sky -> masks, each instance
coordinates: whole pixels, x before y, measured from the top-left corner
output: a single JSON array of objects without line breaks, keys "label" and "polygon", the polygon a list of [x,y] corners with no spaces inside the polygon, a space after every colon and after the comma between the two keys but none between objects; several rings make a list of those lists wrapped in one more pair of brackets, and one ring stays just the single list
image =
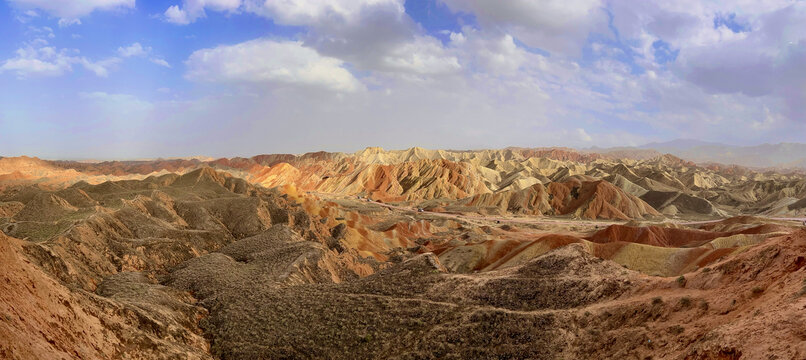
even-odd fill
[{"label": "sky", "polygon": [[0,156],[30,155],[53,159],[121,159],[190,156],[248,156],[265,153],[300,153],[320,150],[353,152],[372,145],[396,150],[417,146],[435,149],[474,149],[525,146],[614,147],[685,138],[739,145],[806,141],[806,0],[660,1],[630,0],[185,0],[0,0]]}]

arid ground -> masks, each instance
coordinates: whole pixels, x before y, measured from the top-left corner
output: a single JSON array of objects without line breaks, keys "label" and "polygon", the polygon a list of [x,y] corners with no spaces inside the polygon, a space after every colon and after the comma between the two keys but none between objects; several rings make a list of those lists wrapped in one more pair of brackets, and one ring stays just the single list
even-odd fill
[{"label": "arid ground", "polygon": [[85,162],[53,161],[24,157],[0,159],[0,359],[261,359],[306,358],[501,359],[806,359],[806,174],[694,162],[649,151],[594,153],[558,148],[457,151],[413,149],[396,151],[371,148],[353,154],[320,152],[301,155],[276,154],[242,158]]}]

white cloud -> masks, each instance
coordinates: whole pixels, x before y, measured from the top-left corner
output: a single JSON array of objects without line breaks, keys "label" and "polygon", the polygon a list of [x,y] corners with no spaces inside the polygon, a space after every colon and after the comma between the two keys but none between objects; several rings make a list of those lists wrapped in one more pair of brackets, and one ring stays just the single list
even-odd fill
[{"label": "white cloud", "polygon": [[181,25],[186,25],[206,16],[205,8],[215,11],[236,12],[241,5],[241,0],[184,0],[182,6],[176,5],[170,6],[164,13],[165,21]]},{"label": "white cloud", "polygon": [[[621,37],[617,40],[631,47],[632,54],[602,42],[591,43],[590,47],[598,59],[580,67],[575,75],[562,81],[579,81],[555,92],[550,85],[550,78],[542,77],[539,83],[554,99],[587,110],[599,117],[632,121],[670,136],[705,137],[715,140],[745,141],[779,136],[786,138],[786,130],[798,126],[797,122],[806,123],[806,66],[806,34],[801,29],[806,20],[806,3],[786,0],[717,2],[681,0],[669,2],[638,2],[608,1],[607,7],[613,15],[613,23]],[[729,17],[731,22],[743,27],[736,32],[726,25],[715,26],[716,17]],[[482,29],[488,32],[501,31],[501,22],[481,21]],[[655,47],[661,39],[670,49],[664,53]],[[643,74],[633,74],[636,65],[647,69]],[[724,128],[756,130],[724,133]],[[485,52],[483,47],[472,52],[478,57]],[[621,62],[634,56],[635,65]],[[586,99],[581,102],[570,99],[576,98]]]},{"label": "white cloud", "polygon": [[38,48],[47,46],[49,44],[47,40],[41,38],[37,38],[29,42],[29,46],[31,47]]},{"label": "white cloud", "polygon": [[[783,120],[782,113],[784,107],[782,101],[769,96],[752,97],[742,94],[720,94],[708,93],[698,86],[678,77],[669,70],[660,73],[639,75],[621,74],[619,82],[608,80],[605,73],[600,74],[600,81],[618,85],[608,87],[610,101],[618,106],[606,111],[623,123],[629,121],[663,135],[663,139],[686,138],[695,138],[725,142],[759,142],[768,139],[792,139],[792,135],[799,126],[790,120]],[[775,119],[774,126],[762,126],[767,119]],[[596,105],[593,109],[607,109]]]},{"label": "white cloud", "polygon": [[64,27],[68,27],[74,25],[80,25],[81,23],[80,19],[76,18],[69,19],[65,18],[61,18],[58,22],[58,26],[63,28]]},{"label": "white cloud", "polygon": [[305,45],[314,48],[321,54],[341,59],[364,71],[379,71],[414,78],[419,78],[456,73],[462,68],[458,58],[437,39],[425,33],[405,12],[402,0],[369,0],[324,2],[297,0],[295,6],[287,7],[279,6],[279,2],[267,1],[261,3],[262,10],[257,12],[287,25],[305,25],[310,30],[302,36]]},{"label": "white cloud", "polygon": [[[119,47],[117,50],[118,55],[124,58],[135,57],[146,57],[151,55],[152,51],[151,47],[141,45],[138,41],[126,47]],[[148,59],[151,63],[168,68],[172,68],[169,62],[160,57],[152,56]]]},{"label": "white cloud", "polygon": [[34,19],[35,18],[39,17],[39,13],[34,10],[27,10],[16,14],[15,17],[16,20],[22,23],[27,23]]},{"label": "white cloud", "polygon": [[227,1],[185,0],[181,7],[176,5],[169,7],[164,14],[167,21],[179,24],[187,24],[205,16],[205,10],[234,12],[245,11],[269,18],[279,24],[310,27],[308,33],[303,36],[305,45],[316,49],[321,54],[341,59],[350,63],[363,70],[386,71],[417,75],[431,75],[453,73],[460,69],[458,59],[447,51],[437,39],[420,33],[417,27],[406,14],[402,0],[347,0],[325,1],[303,0],[265,0]]},{"label": "white cloud", "polygon": [[439,41],[431,37],[418,36],[413,41],[405,42],[383,55],[382,59],[377,69],[382,70],[397,71],[418,74],[445,74],[459,71],[461,67],[457,58],[444,49]]},{"label": "white cloud", "polygon": [[363,86],[349,71],[342,67],[343,63],[338,59],[321,56],[314,50],[303,46],[301,42],[289,41],[277,41],[266,39],[257,39],[233,45],[195,51],[186,62],[188,70],[186,77],[192,80],[229,83],[247,83],[273,85],[303,85],[339,91],[355,91]]},{"label": "white cloud", "polygon": [[30,45],[26,47],[18,49],[14,58],[8,59],[0,65],[0,73],[8,71],[16,73],[19,78],[36,77],[49,77],[62,75],[73,70],[73,65],[80,65],[89,71],[100,77],[108,77],[109,69],[121,61],[117,58],[110,58],[99,61],[93,61],[78,55],[78,50],[58,49],[48,46],[40,46]]},{"label": "white cloud", "polygon": [[337,18],[345,22],[355,22],[358,16],[365,8],[389,5],[393,6],[402,13],[404,9],[402,0],[333,0],[329,1],[309,0],[183,0],[181,5],[173,5],[167,8],[163,14],[166,21],[182,25],[186,25],[206,16],[206,10],[232,13],[242,10],[272,19],[281,24],[288,25],[313,25],[325,18]]},{"label": "white cloud", "polygon": [[512,74],[518,71],[527,59],[527,52],[523,49],[518,47],[514,42],[514,38],[508,34],[493,34],[467,27],[463,29],[463,33],[450,33],[451,46],[459,50],[462,58],[473,65],[473,70],[489,72],[499,74]]},{"label": "white cloud", "polygon": [[361,13],[368,9],[393,9],[397,14],[405,11],[402,0],[336,0],[328,1],[306,0],[245,0],[245,7],[248,11],[274,19],[281,24],[292,25],[315,25],[325,19],[338,19],[345,24],[356,23],[361,19]]},{"label": "white cloud", "polygon": [[161,58],[150,58],[149,61],[157,65],[168,68],[171,68],[171,65],[165,60]]},{"label": "white cloud", "polygon": [[341,22],[354,24],[359,21],[361,13],[367,9],[394,8],[397,13],[404,13],[404,0],[333,0],[329,1],[309,0],[183,0],[181,5],[173,5],[168,7],[163,14],[166,21],[177,24],[186,25],[206,16],[206,11],[232,12],[245,11],[272,19],[276,22],[284,25],[307,26],[315,25],[324,19],[337,19]]},{"label": "white cloud", "polygon": [[577,135],[581,141],[586,142],[590,142],[594,139],[582,128],[577,128],[576,131]]},{"label": "white cloud", "polygon": [[772,95],[780,97],[787,102],[791,116],[806,121],[806,51],[806,34],[803,30],[803,25],[806,21],[806,3],[798,3],[789,7],[768,13],[758,17],[754,22],[756,28],[742,37],[698,45],[690,45],[682,48],[675,69],[682,77],[712,93],[740,93],[753,97]]},{"label": "white cloud", "polygon": [[578,55],[590,32],[595,30],[606,31],[607,17],[602,0],[547,0],[543,1],[523,0],[495,1],[483,0],[441,0],[453,10],[473,13],[484,28],[503,30],[531,47],[539,48],[555,53]]},{"label": "white cloud", "polygon": [[119,47],[117,51],[120,56],[125,57],[141,56],[145,56],[151,52],[151,47],[144,47],[138,42],[136,42],[127,47]]},{"label": "white cloud", "polygon": [[109,58],[95,62],[90,61],[82,57],[79,63],[86,69],[93,72],[96,76],[103,77],[107,77],[111,68],[119,63],[120,63],[120,59],[115,57]]},{"label": "white cloud", "polygon": [[47,26],[40,27],[32,26],[28,26],[27,30],[28,34],[38,39],[46,38],[51,39],[55,38],[55,35],[53,29]]},{"label": "white cloud", "polygon": [[[17,57],[6,60],[0,67],[0,72],[11,71],[16,72],[18,77],[39,76],[55,76],[62,75],[64,72],[72,70],[72,58],[63,55],[51,56],[41,56],[45,59],[40,59],[38,50],[30,49],[17,49]],[[53,48],[43,48],[47,50]]]},{"label": "white cloud", "polygon": [[[613,15],[613,24],[622,38],[638,45],[634,47],[639,53],[650,61],[654,61],[652,51],[652,43],[658,40],[662,40],[670,44],[673,49],[684,49],[690,47],[705,47],[743,39],[763,26],[765,16],[782,10],[786,13],[798,13],[796,9],[787,7],[800,5],[794,0],[776,0],[762,1],[742,0],[725,2],[686,0],[659,2],[627,2],[610,0],[608,6]],[[734,17],[734,21],[743,25],[749,32],[734,32],[725,25],[715,26],[715,17],[728,15]]]},{"label": "white cloud", "polygon": [[60,18],[59,23],[60,26],[67,26],[77,24],[81,24],[79,18],[86,16],[95,11],[105,11],[123,9],[131,9],[135,7],[135,0],[61,0],[57,1],[47,0],[7,0],[16,6],[23,9],[38,9]]},{"label": "white cloud", "polygon": [[164,12],[165,20],[172,23],[181,25],[185,25],[190,23],[196,19],[191,20],[189,17],[187,12],[183,10],[177,5],[171,6]]}]

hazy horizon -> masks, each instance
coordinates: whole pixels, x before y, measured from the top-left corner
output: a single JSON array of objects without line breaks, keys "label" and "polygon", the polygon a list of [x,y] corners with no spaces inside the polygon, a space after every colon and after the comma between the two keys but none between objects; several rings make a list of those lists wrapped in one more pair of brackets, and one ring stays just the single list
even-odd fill
[{"label": "hazy horizon", "polygon": [[786,142],[739,145],[715,142],[708,142],[696,139],[674,139],[667,141],[646,143],[635,146],[624,146],[602,147],[595,146],[583,147],[571,147],[562,145],[536,146],[516,146],[512,145],[493,148],[489,147],[467,148],[434,148],[419,146],[411,146],[399,148],[391,148],[370,145],[350,150],[315,149],[297,152],[290,152],[284,151],[235,154],[230,153],[218,154],[203,154],[170,155],[150,157],[70,157],[56,156],[52,157],[26,153],[12,154],[0,154],[0,158],[5,157],[18,157],[23,156],[34,157],[46,160],[61,161],[93,162],[98,161],[148,161],[160,159],[168,160],[177,159],[211,159],[240,157],[247,158],[260,155],[273,154],[287,154],[300,155],[317,152],[342,153],[350,154],[362,151],[369,148],[381,148],[386,151],[401,151],[413,148],[421,148],[429,150],[462,151],[472,151],[495,150],[510,148],[566,148],[579,151],[605,152],[623,149],[650,150],[657,150],[662,152],[664,148],[652,145],[661,145],[672,144],[679,141],[687,142],[691,141],[704,143],[693,147],[706,146],[717,146],[733,148],[752,148],[764,146],[776,146],[789,144],[802,145],[806,146],[806,142]]}]

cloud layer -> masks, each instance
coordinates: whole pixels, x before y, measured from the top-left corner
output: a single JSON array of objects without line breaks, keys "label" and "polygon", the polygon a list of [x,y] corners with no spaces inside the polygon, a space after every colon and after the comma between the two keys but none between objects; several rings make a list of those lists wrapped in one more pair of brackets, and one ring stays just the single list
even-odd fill
[{"label": "cloud layer", "polygon": [[234,45],[199,50],[193,53],[186,62],[188,68],[187,77],[192,80],[228,83],[247,83],[271,85],[297,85],[317,87],[339,91],[356,91],[361,86],[351,73],[342,67],[342,61],[334,58],[320,56],[316,51],[302,46],[301,42],[287,41],[275,41],[267,39],[257,39]]},{"label": "cloud layer", "polygon": [[7,0],[11,3],[21,8],[28,9],[39,9],[44,11],[53,16],[60,18],[58,24],[61,26],[67,26],[81,23],[79,19],[88,15],[95,11],[102,11],[122,9],[131,9],[135,7],[135,0],[60,0],[56,1],[50,0]]},{"label": "cloud layer", "polygon": [[[181,33],[196,31],[208,24],[224,22],[237,29],[240,17],[268,22],[277,31],[212,42],[187,41],[199,45],[171,57],[159,50],[156,39],[131,39],[99,53],[109,56],[86,56],[73,47],[52,45],[61,28],[30,26],[28,39],[0,63],[0,72],[18,79],[67,76],[80,67],[99,77],[112,78],[123,62],[140,62],[176,76],[178,82],[154,85],[154,95],[125,95],[126,90],[100,92],[95,89],[82,89],[81,101],[136,104],[140,101],[150,104],[132,112],[133,120],[152,124],[169,112],[172,124],[202,124],[214,132],[216,119],[227,118],[243,131],[230,146],[249,152],[267,152],[259,134],[284,131],[290,134],[306,134],[304,141],[291,137],[274,141],[275,151],[350,150],[371,145],[402,147],[414,145],[444,148],[557,145],[578,146],[619,146],[683,137],[735,143],[793,141],[806,132],[806,5],[803,1],[773,0],[630,2],[611,0],[530,1],[434,0],[407,3],[402,0],[177,0],[162,7],[147,20]],[[67,23],[88,17],[92,12],[135,8],[134,1],[118,0],[55,3],[37,0],[13,0],[21,23],[41,21],[39,12]],[[416,17],[408,6],[431,6]],[[193,132],[191,140],[212,136]],[[165,101],[166,93],[179,98]]]}]

